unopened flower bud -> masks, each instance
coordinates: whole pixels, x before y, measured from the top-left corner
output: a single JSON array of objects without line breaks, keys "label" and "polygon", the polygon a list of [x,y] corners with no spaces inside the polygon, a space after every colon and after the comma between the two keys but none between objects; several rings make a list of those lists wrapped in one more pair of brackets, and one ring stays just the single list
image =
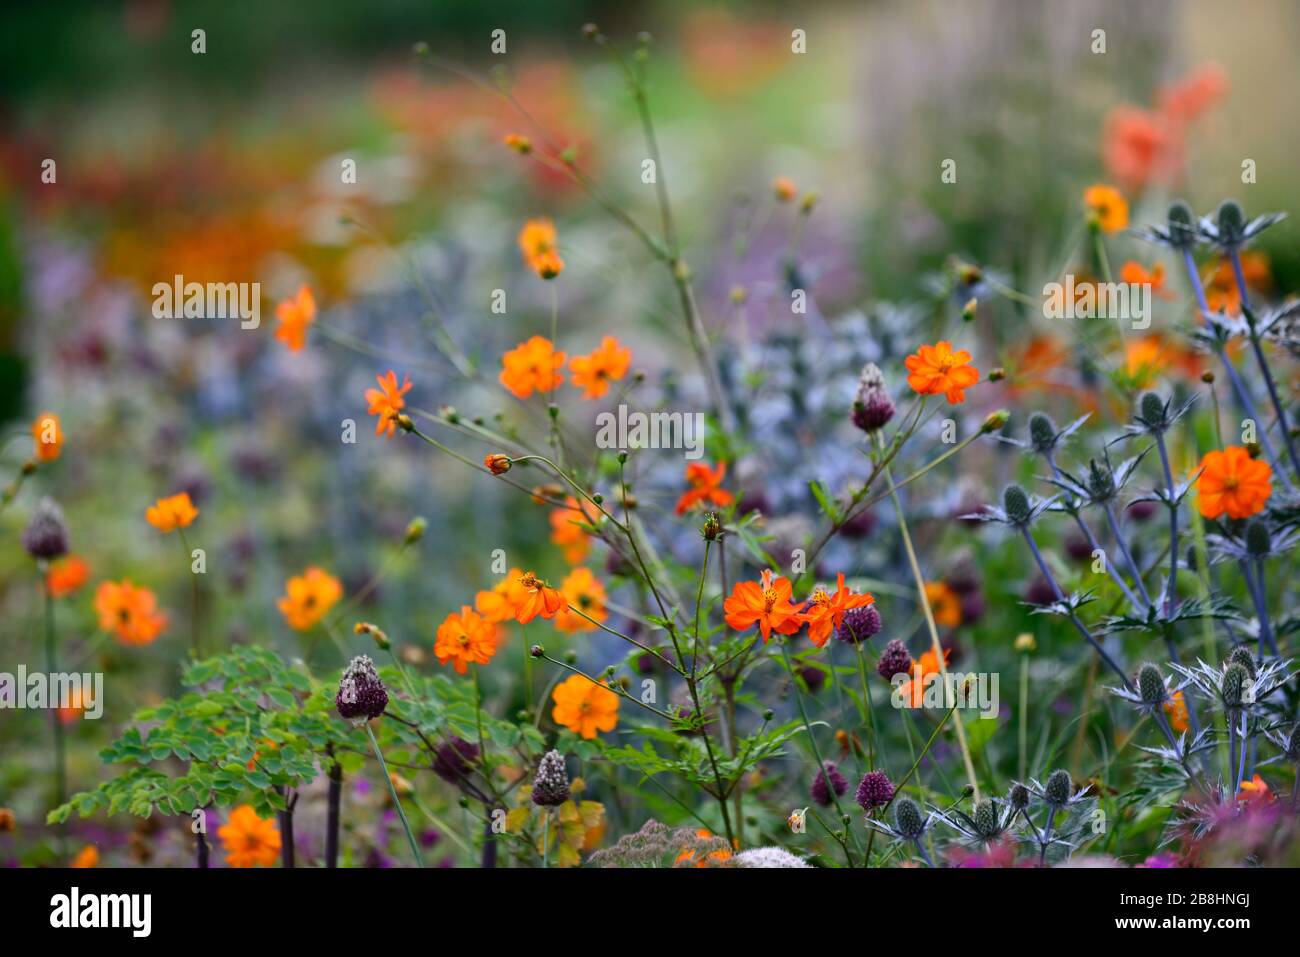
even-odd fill
[{"label": "unopened flower bud", "polygon": [[977,299],[972,296],[964,305],[962,309],[962,319],[965,323],[975,320],[978,303]]},{"label": "unopened flower bud", "polygon": [[716,514],[711,512],[706,514],[701,530],[701,534],[705,540],[710,542],[715,541],[722,535],[722,526]]},{"label": "unopened flower bud", "polygon": [[533,644],[530,649],[530,656],[533,658],[541,658],[545,653],[544,647],[539,644]]},{"label": "unopened flower bud", "polygon": [[1009,410],[1001,409],[990,413],[985,419],[981,426],[981,434],[988,434],[1002,429],[1006,424],[1010,416]]},{"label": "unopened flower bud", "polygon": [[418,542],[423,536],[427,528],[427,520],[421,516],[417,516],[410,521],[407,526],[404,535],[404,543],[408,545]]},{"label": "unopened flower bud", "polygon": [[512,467],[513,463],[509,456],[501,453],[491,453],[486,455],[483,461],[486,468],[494,475],[500,475],[509,471]]}]

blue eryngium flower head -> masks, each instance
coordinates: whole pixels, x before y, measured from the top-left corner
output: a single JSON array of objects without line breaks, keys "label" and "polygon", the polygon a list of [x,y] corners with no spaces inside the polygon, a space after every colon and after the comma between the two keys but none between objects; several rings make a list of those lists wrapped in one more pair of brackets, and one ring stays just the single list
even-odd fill
[{"label": "blue eryngium flower head", "polygon": [[1002,831],[1001,819],[997,808],[992,799],[984,798],[975,805],[971,818],[976,833],[982,840],[989,841],[994,840]]},{"label": "blue eryngium flower head", "polygon": [[1003,506],[1008,520],[1011,524],[1021,527],[1028,525],[1031,519],[1031,507],[1028,495],[1022,487],[1012,483],[1005,488],[1003,495]]},{"label": "blue eryngium flower head", "polygon": [[1285,218],[1285,213],[1268,213],[1248,221],[1240,205],[1232,199],[1226,199],[1219,206],[1214,216],[1203,217],[1198,227],[1203,238],[1214,244],[1223,252],[1231,254],[1245,245],[1266,229]]},{"label": "blue eryngium flower head", "polygon": [[1258,671],[1253,654],[1243,645],[1236,645],[1231,651],[1224,665],[1236,664],[1243,667],[1252,679],[1258,676]]},{"label": "blue eryngium flower head", "polygon": [[1168,209],[1165,223],[1153,225],[1134,231],[1137,236],[1148,241],[1168,246],[1178,251],[1191,250],[1201,239],[1201,229],[1190,207],[1183,200],[1176,200]]},{"label": "blue eryngium flower head", "polygon": [[1244,704],[1245,690],[1251,683],[1251,676],[1245,667],[1239,663],[1231,663],[1224,671],[1220,692],[1224,706],[1230,709],[1240,708]]},{"label": "blue eryngium flower head", "polygon": [[1043,799],[1050,806],[1057,809],[1063,808],[1070,802],[1073,786],[1070,774],[1062,769],[1058,769],[1049,776],[1043,790]]},{"label": "blue eryngium flower head", "polygon": [[1270,554],[1272,547],[1271,535],[1267,522],[1257,519],[1251,521],[1246,527],[1244,537],[1248,554],[1255,558],[1261,558]]},{"label": "blue eryngium flower head", "polygon": [[1137,678],[1138,689],[1142,702],[1149,706],[1162,705],[1168,696],[1168,691],[1164,679],[1157,666],[1151,663],[1146,663],[1140,668]]},{"label": "blue eryngium flower head", "polygon": [[918,840],[925,830],[925,819],[919,806],[915,801],[907,797],[899,797],[895,804],[895,823],[897,832],[903,837],[910,840]]}]

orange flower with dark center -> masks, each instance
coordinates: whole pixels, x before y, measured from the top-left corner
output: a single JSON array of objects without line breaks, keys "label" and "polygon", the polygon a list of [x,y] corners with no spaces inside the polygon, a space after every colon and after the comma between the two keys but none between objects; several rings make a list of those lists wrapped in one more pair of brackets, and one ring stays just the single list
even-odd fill
[{"label": "orange flower with dark center", "polygon": [[316,314],[316,305],[311,289],[305,284],[300,286],[294,298],[277,305],[276,314],[279,324],[275,332],[275,337],[286,344],[290,351],[300,351],[305,345],[308,327],[314,322]]},{"label": "orange flower with dark center", "polygon": [[158,611],[156,597],[150,590],[133,585],[128,579],[117,582],[105,581],[100,584],[96,592],[94,603],[101,629],[113,633],[124,644],[137,646],[152,643],[167,626],[167,616]]},{"label": "orange flower with dark center", "polygon": [[187,492],[181,492],[174,495],[158,499],[153,506],[148,507],[146,511],[146,520],[160,532],[165,533],[188,527],[200,513]]},{"label": "orange flower with dark center", "polygon": [[516,620],[523,625],[539,615],[545,619],[552,619],[567,606],[565,598],[559,591],[549,586],[530,571],[523,574],[519,580],[525,591],[525,597],[516,610]]},{"label": "orange flower with dark center", "polygon": [[39,415],[32,424],[31,431],[35,442],[34,455],[39,462],[52,462],[60,457],[64,438],[59,418],[55,413],[46,412]]},{"label": "orange flower with dark center", "polygon": [[874,603],[874,596],[868,593],[855,593],[845,587],[845,576],[840,572],[837,577],[837,587],[833,595],[819,585],[809,600],[809,606],[804,616],[809,625],[809,637],[813,644],[819,648],[825,645],[832,633],[842,625],[845,613],[851,609],[868,606]]},{"label": "orange flower with dark center", "polygon": [[557,685],[552,694],[554,702],[552,717],[556,723],[569,729],[585,739],[594,739],[598,732],[610,732],[616,727],[618,717],[619,697],[603,683],[598,684],[581,675],[574,675]]},{"label": "orange flower with dark center", "polygon": [[586,399],[598,399],[608,392],[610,382],[622,379],[630,367],[632,355],[630,349],[621,346],[618,340],[611,336],[605,336],[602,340],[600,347],[587,356],[574,356],[570,361],[572,384],[585,390],[582,397]]},{"label": "orange flower with dark center", "polygon": [[792,584],[786,577],[774,578],[771,570],[763,570],[760,582],[748,581],[737,582],[730,596],[724,602],[725,620],[730,627],[743,632],[758,623],[764,642],[768,641],[772,632],[787,635],[797,633],[805,618],[791,602]]},{"label": "orange flower with dark center", "polygon": [[404,377],[402,384],[399,388],[396,373],[390,369],[384,376],[375,376],[380,389],[366,389],[365,398],[369,404],[368,414],[377,416],[376,435],[386,434],[389,438],[394,434],[398,416],[406,406],[403,396],[413,387],[408,375]]},{"label": "orange flower with dark center", "polygon": [[908,383],[919,395],[943,394],[951,404],[964,402],[964,390],[976,384],[979,379],[978,370],[970,364],[972,356],[965,350],[954,351],[948,341],[940,341],[933,345],[922,345],[916,353],[907,357],[905,364],[909,374]]},{"label": "orange flower with dark center", "polygon": [[339,580],[321,568],[313,566],[306,569],[301,576],[293,576],[286,582],[286,594],[278,600],[277,606],[290,627],[298,631],[307,631],[321,620],[342,597],[343,589]]},{"label": "orange flower with dark center", "polygon": [[52,563],[46,575],[46,583],[51,596],[55,598],[65,597],[79,590],[88,581],[90,570],[88,563],[77,555],[68,555]]},{"label": "orange flower with dark center", "polygon": [[1225,449],[1207,452],[1200,462],[1201,472],[1196,482],[1201,513],[1205,518],[1215,519],[1225,514],[1234,519],[1247,518],[1262,511],[1271,494],[1271,468],[1267,461],[1252,459],[1244,447],[1230,446]]},{"label": "orange flower with dark center", "polygon": [[1155,263],[1149,271],[1135,260],[1128,260],[1121,266],[1120,277],[1124,283],[1132,285],[1149,285],[1153,295],[1166,299],[1174,299],[1174,294],[1165,288],[1166,274],[1164,263]]},{"label": "orange flower with dark center", "polygon": [[1129,209],[1128,202],[1118,190],[1111,186],[1103,184],[1095,184],[1084,191],[1083,202],[1089,211],[1090,219],[1104,233],[1115,233],[1127,227],[1129,220]]},{"label": "orange flower with dark center", "polygon": [[226,852],[226,864],[233,868],[269,867],[275,864],[281,849],[281,837],[274,820],[260,818],[250,805],[245,804],[233,809],[227,822],[217,830]]},{"label": "orange flower with dark center", "polygon": [[551,280],[563,270],[563,261],[558,255],[556,230],[552,220],[545,218],[537,218],[526,221],[518,236],[518,242],[525,264],[542,278]]},{"label": "orange flower with dark center", "polygon": [[926,582],[925,587],[925,593],[936,623],[942,626],[952,628],[961,624],[962,617],[960,596],[948,585],[944,582]]},{"label": "orange flower with dark center", "polygon": [[503,355],[499,380],[504,387],[519,399],[527,399],[535,392],[550,392],[563,383],[564,378],[560,371],[568,358],[564,351],[556,351],[549,339],[541,336],[534,336]]},{"label": "orange flower with dark center", "polygon": [[462,607],[460,613],[450,613],[437,628],[434,652],[440,663],[445,664],[450,660],[458,674],[465,674],[469,664],[487,665],[497,650],[498,636],[498,627],[467,605]]},{"label": "orange flower with dark center", "polygon": [[1190,728],[1188,708],[1182,691],[1176,691],[1163,703],[1163,708],[1172,729],[1175,733],[1184,733]]},{"label": "orange flower with dark center", "polygon": [[490,622],[497,623],[515,619],[517,611],[528,597],[528,593],[521,581],[524,572],[517,568],[512,568],[508,574],[489,591],[481,591],[476,594],[475,608],[484,619]]},{"label": "orange flower with dark center", "polygon": [[573,496],[565,496],[566,508],[555,508],[550,512],[549,519],[551,527],[550,541],[561,548],[567,563],[576,564],[584,560],[589,549],[591,535],[583,525],[593,525],[600,514],[596,508],[584,499],[581,503]]},{"label": "orange flower with dark center", "polygon": [[[938,656],[932,647],[915,660],[908,680],[899,685],[899,697],[905,707],[917,708],[922,707],[924,692],[934,677],[941,674]],[[946,665],[951,655],[951,650],[944,650],[944,664]]]},{"label": "orange flower with dark center", "polygon": [[727,462],[722,461],[712,470],[706,463],[691,463],[686,466],[685,477],[689,487],[679,499],[676,505],[676,513],[681,515],[694,506],[703,504],[724,507],[733,502],[733,493],[720,487],[726,475]]},{"label": "orange flower with dark center", "polygon": [[572,570],[561,583],[560,591],[568,606],[556,616],[555,625],[561,631],[571,633],[594,630],[609,617],[605,604],[607,597],[605,589],[588,568],[580,567]]}]

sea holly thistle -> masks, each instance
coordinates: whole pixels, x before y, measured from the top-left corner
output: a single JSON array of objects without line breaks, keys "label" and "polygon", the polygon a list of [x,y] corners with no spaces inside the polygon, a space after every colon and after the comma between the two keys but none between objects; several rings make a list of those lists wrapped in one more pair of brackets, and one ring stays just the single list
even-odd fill
[{"label": "sea holly thistle", "polygon": [[1219,207],[1214,217],[1206,216],[1201,218],[1198,226],[1201,237],[1207,242],[1216,246],[1226,254],[1236,251],[1255,239],[1265,230],[1286,218],[1286,213],[1282,212],[1262,214],[1247,222],[1240,206],[1234,200],[1225,200]]}]

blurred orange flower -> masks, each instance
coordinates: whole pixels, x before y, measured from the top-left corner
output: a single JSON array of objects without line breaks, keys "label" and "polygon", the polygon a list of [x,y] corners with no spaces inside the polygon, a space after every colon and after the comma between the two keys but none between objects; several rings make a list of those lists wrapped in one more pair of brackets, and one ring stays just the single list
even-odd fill
[{"label": "blurred orange flower", "polygon": [[94,601],[101,629],[114,633],[120,642],[130,645],[145,645],[154,641],[167,626],[167,616],[158,611],[156,597],[150,590],[133,585],[128,579],[118,582],[104,581],[98,587]]},{"label": "blurred orange flower", "polygon": [[85,585],[89,578],[90,567],[84,559],[75,555],[68,555],[52,563],[47,573],[46,581],[50,594],[55,598],[65,597],[75,592]]},{"label": "blurred orange flower", "polygon": [[619,699],[603,682],[598,684],[583,675],[572,675],[553,690],[554,707],[551,715],[556,723],[571,730],[585,739],[594,739],[598,732],[610,732],[617,726]]},{"label": "blurred orange flower", "polygon": [[97,846],[93,845],[87,845],[80,850],[71,862],[70,867],[76,869],[89,869],[97,867],[100,862],[100,855]]},{"label": "blurred orange flower", "polygon": [[1234,519],[1247,518],[1263,510],[1272,490],[1271,481],[1272,470],[1267,461],[1252,459],[1244,447],[1230,446],[1222,450],[1213,450],[1205,454],[1200,463],[1201,472],[1196,482],[1201,513],[1205,518],[1215,519],[1225,514]]},{"label": "blurred orange flower", "polygon": [[582,397],[586,399],[598,399],[608,392],[610,382],[622,379],[630,367],[632,356],[630,349],[623,347],[615,337],[605,336],[602,340],[600,347],[587,356],[574,356],[570,361],[570,369],[574,386],[585,390]]},{"label": "blurred orange flower", "polygon": [[515,619],[517,610],[523,605],[529,594],[521,581],[524,572],[517,568],[513,568],[489,591],[478,591],[475,600],[475,609],[489,622],[498,623]]},{"label": "blurred orange flower", "polygon": [[834,594],[829,594],[825,588],[818,586],[810,599],[809,609],[804,616],[809,625],[809,637],[813,644],[819,647],[823,647],[833,631],[842,625],[845,612],[851,609],[868,606],[874,603],[874,596],[868,593],[855,593],[845,587],[845,574],[839,573],[837,577],[837,586]]},{"label": "blurred orange flower", "polygon": [[52,462],[60,457],[64,439],[59,416],[50,412],[45,412],[40,414],[32,424],[31,431],[35,442],[34,455],[37,460],[43,462]]},{"label": "blurred orange flower", "polygon": [[535,218],[526,221],[518,236],[518,242],[525,264],[543,279],[552,279],[561,272],[564,264],[558,254],[557,245],[557,233],[553,222],[547,218]]},{"label": "blurred orange flower", "polygon": [[773,191],[778,201],[783,202],[788,202],[794,199],[797,195],[797,186],[793,180],[788,177],[781,176],[776,178],[773,182]]},{"label": "blurred orange flower", "polygon": [[217,829],[226,851],[226,864],[233,868],[269,867],[275,864],[281,849],[281,835],[273,819],[261,819],[250,805],[245,804],[233,809],[227,823]]},{"label": "blurred orange flower", "polygon": [[[898,697],[903,703],[905,707],[918,708],[923,704],[925,690],[934,676],[941,673],[938,656],[932,647],[915,660],[912,668],[909,673],[912,677],[899,685]],[[951,650],[944,650],[944,664],[947,664],[951,656]]]},{"label": "blurred orange flower", "polygon": [[1105,233],[1115,233],[1127,227],[1129,220],[1129,209],[1127,201],[1121,193],[1113,187],[1105,184],[1094,184],[1086,189],[1083,196],[1084,205],[1089,209],[1091,219]]},{"label": "blurred orange flower", "polygon": [[483,617],[466,604],[459,613],[450,613],[439,626],[437,630],[434,652],[440,664],[446,664],[450,660],[458,674],[465,674],[469,664],[487,665],[496,652],[499,635],[497,625]]},{"label": "blurred orange flower", "polygon": [[1133,285],[1150,285],[1152,294],[1165,299],[1174,299],[1174,294],[1165,288],[1166,274],[1164,263],[1155,263],[1149,271],[1138,262],[1133,260],[1128,260],[1122,266],[1120,272],[1120,278],[1125,283]]},{"label": "blurred orange flower", "polygon": [[548,585],[529,571],[521,576],[520,581],[525,591],[525,597],[516,610],[516,620],[523,625],[539,615],[545,619],[553,619],[565,606],[566,602],[560,592]]},{"label": "blurred orange flower", "polygon": [[561,372],[568,355],[562,351],[555,351],[549,339],[541,336],[534,336],[503,355],[502,360],[503,367],[499,377],[501,384],[517,398],[526,399],[535,391],[550,392],[563,383],[564,378]]},{"label": "blurred orange flower", "polygon": [[568,507],[552,509],[549,516],[551,531],[550,541],[562,549],[566,561],[570,564],[577,564],[584,560],[588,552],[591,535],[581,524],[595,524],[600,514],[596,507],[585,500],[580,503],[574,496],[568,496],[564,499]]},{"label": "blurred orange flower", "polygon": [[1175,691],[1168,700],[1164,702],[1163,709],[1168,718],[1171,727],[1174,732],[1180,734],[1186,732],[1189,728],[1189,719],[1188,708],[1182,691]]},{"label": "blurred orange flower", "polygon": [[764,569],[759,582],[749,581],[738,582],[724,602],[725,620],[730,627],[743,632],[758,623],[764,642],[768,641],[773,631],[785,635],[793,634],[801,628],[805,618],[791,602],[792,584],[786,577],[774,578],[771,570]]},{"label": "blurred orange flower", "polygon": [[954,351],[948,341],[940,341],[933,345],[922,345],[916,353],[907,357],[904,364],[909,372],[908,383],[919,394],[944,394],[949,402],[955,404],[964,402],[964,390],[976,384],[979,379],[978,370],[971,365],[971,355],[965,350]]},{"label": "blurred orange flower", "polygon": [[314,322],[316,314],[316,306],[313,294],[310,288],[305,284],[300,286],[295,297],[277,305],[276,314],[279,324],[275,332],[275,337],[286,344],[290,351],[299,351],[305,346],[307,329]]},{"label": "blurred orange flower", "polygon": [[198,515],[199,511],[192,502],[188,492],[181,492],[171,496],[158,499],[154,504],[146,509],[146,520],[160,532],[165,533],[188,527]]},{"label": "blurred orange flower", "polygon": [[604,622],[608,616],[606,605],[607,594],[604,587],[588,568],[580,567],[572,570],[561,583],[560,590],[568,606],[555,617],[555,625],[561,631],[571,633],[590,631],[597,628],[596,622]]},{"label": "blurred orange flower", "polygon": [[[1215,261],[1213,266],[1203,278],[1207,303],[1211,311],[1237,315],[1241,310],[1241,298],[1231,260],[1221,257]],[[1266,290],[1271,283],[1272,277],[1267,254],[1257,250],[1246,250],[1239,255],[1242,271],[1248,290]]]},{"label": "blurred orange flower", "polygon": [[403,397],[412,387],[409,376],[405,376],[399,389],[396,373],[390,369],[384,376],[375,376],[380,389],[367,389],[364,395],[369,405],[368,414],[377,416],[376,435],[386,434],[389,438],[394,434],[397,417],[406,404]]},{"label": "blurred orange flower", "polygon": [[1239,801],[1266,803],[1270,802],[1274,799],[1270,788],[1259,774],[1255,774],[1252,779],[1242,781],[1237,797]]},{"label": "blurred orange flower", "polygon": [[56,713],[59,721],[64,724],[70,724],[80,719],[84,711],[84,701],[81,689],[72,689],[69,694],[68,704],[64,706],[57,706]]},{"label": "blurred orange flower", "polygon": [[953,628],[961,624],[962,619],[961,602],[960,596],[945,582],[925,582],[925,593],[936,623],[944,627]]},{"label": "blurred orange flower", "polygon": [[732,503],[734,497],[731,492],[720,487],[726,475],[727,463],[723,460],[712,470],[706,463],[691,463],[686,466],[685,477],[689,487],[681,496],[676,504],[676,514],[681,515],[694,506],[701,504],[709,504],[724,507]]},{"label": "blurred orange flower", "polygon": [[290,628],[300,631],[308,630],[321,620],[343,595],[343,589],[339,580],[319,567],[313,566],[306,569],[302,575],[290,577],[286,583],[286,594],[278,600],[277,606]]}]

